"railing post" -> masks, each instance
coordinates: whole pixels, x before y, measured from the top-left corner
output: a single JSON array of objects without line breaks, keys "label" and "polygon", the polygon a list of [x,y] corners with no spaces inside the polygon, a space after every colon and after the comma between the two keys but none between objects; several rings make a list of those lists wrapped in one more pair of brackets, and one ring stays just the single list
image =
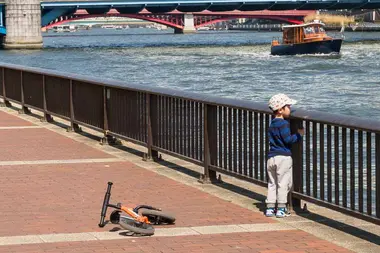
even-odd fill
[{"label": "railing post", "polygon": [[147,115],[146,113],[147,118],[146,123],[147,121],[147,134],[148,136],[147,141],[148,155],[148,159],[156,160],[158,157],[158,151],[152,148],[154,144],[154,139],[157,135],[156,136],[157,131],[156,130],[157,122],[157,118],[156,111],[153,109],[157,108],[157,97],[158,96],[147,93],[146,96],[146,101]]},{"label": "railing post", "polygon": [[[292,196],[292,192],[294,191],[295,192],[302,193],[302,189],[303,167],[303,143],[302,141],[292,145],[292,149],[293,169],[293,185],[288,197],[290,208],[291,209],[297,208],[301,208],[301,200]],[[291,127],[291,130],[292,134],[297,132],[298,129],[302,127],[302,121],[297,119],[292,119],[290,123]]]},{"label": "railing post", "polygon": [[376,166],[375,165],[376,173],[376,203],[376,217],[379,218],[380,218],[380,154],[380,133],[376,133],[375,138],[376,147],[375,148],[375,154],[378,154],[375,156],[376,162],[375,160]]},{"label": "railing post", "polygon": [[117,145],[121,144],[121,141],[114,137],[109,134],[109,129],[108,110],[108,99],[109,101],[111,95],[110,93],[110,89],[105,86],[103,86],[103,130],[104,136],[105,137],[101,138],[100,143],[102,145]]},{"label": "railing post", "polygon": [[70,79],[70,91],[69,89],[70,95],[70,121],[71,125],[67,129],[68,132],[80,132],[81,130],[81,129],[78,124],[74,123],[75,118],[74,107],[73,90],[73,80]]},{"label": "railing post", "polygon": [[204,173],[199,181],[199,182],[204,183],[211,183],[216,181],[216,171],[210,170],[210,166],[215,158],[215,151],[213,147],[216,147],[216,140],[212,137],[216,136],[216,127],[214,127],[216,124],[216,118],[217,116],[216,111],[216,107],[211,105],[204,104],[204,127],[203,131],[204,141]]},{"label": "railing post", "polygon": [[104,137],[100,139],[100,144],[103,145],[109,144],[108,139],[109,139],[108,130],[109,130],[108,115],[107,100],[109,96],[109,92],[106,87],[107,86],[103,86],[103,131]]},{"label": "railing post", "polygon": [[106,87],[107,86],[103,86],[103,128],[105,135],[106,135],[109,129],[108,114],[108,112],[107,99],[109,95],[107,93],[109,92]]},{"label": "railing post", "polygon": [[21,88],[20,86],[21,92],[21,109],[19,110],[19,114],[30,114],[31,112],[25,105],[25,99],[24,88],[24,84],[23,71],[20,71],[20,84]]},{"label": "railing post", "polygon": [[43,75],[43,102],[44,112],[44,116],[41,120],[41,121],[46,122],[52,122],[53,120],[52,116],[49,113],[48,115],[47,103],[46,86],[46,77],[47,76]]},{"label": "railing post", "polygon": [[10,102],[6,99],[6,93],[5,78],[5,70],[6,69],[2,68],[2,82],[3,98],[3,104],[2,102],[1,106],[11,107],[11,106]]}]

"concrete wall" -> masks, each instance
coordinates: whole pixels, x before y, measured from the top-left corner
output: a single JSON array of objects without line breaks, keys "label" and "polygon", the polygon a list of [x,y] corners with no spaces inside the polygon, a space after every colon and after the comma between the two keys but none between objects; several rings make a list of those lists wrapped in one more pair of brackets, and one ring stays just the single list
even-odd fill
[{"label": "concrete wall", "polygon": [[41,11],[40,0],[5,0],[6,8],[6,24],[7,34],[5,38],[4,48],[11,49],[36,49],[42,47],[41,20]]}]

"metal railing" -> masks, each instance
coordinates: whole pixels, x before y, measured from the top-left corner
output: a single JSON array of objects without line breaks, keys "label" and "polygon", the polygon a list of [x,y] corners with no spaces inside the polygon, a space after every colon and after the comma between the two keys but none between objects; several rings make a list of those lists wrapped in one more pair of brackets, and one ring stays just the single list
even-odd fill
[{"label": "metal railing", "polygon": [[[233,99],[219,98],[167,89],[130,85],[118,81],[93,79],[82,76],[7,64],[0,64],[1,85],[0,94],[7,105],[9,101],[21,104],[23,112],[28,112],[29,108],[35,109],[44,113],[44,119],[51,120],[51,115],[71,121],[71,129],[75,130],[81,125],[103,132],[106,137],[115,137],[131,141],[147,147],[149,157],[155,157],[160,152],[170,154],[204,167],[203,181],[214,180],[217,172],[223,173],[265,186],[267,178],[266,169],[266,155],[269,148],[266,134],[271,120],[271,113],[265,104]],[[292,194],[294,205],[300,205],[300,200],[306,200],[363,219],[380,224],[380,121],[301,110],[295,110],[290,121],[293,132],[302,124],[306,132],[303,142],[293,145],[293,170],[294,190]]]}]

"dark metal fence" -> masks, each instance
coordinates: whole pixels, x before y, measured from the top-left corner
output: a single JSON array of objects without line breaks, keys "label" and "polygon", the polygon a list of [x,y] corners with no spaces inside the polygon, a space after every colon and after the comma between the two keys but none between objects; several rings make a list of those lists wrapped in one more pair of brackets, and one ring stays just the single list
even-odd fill
[{"label": "dark metal fence", "polygon": [[[131,141],[147,147],[149,157],[157,156],[157,152],[167,153],[200,165],[204,166],[204,181],[213,180],[218,172],[230,175],[265,186],[267,178],[266,169],[266,156],[268,149],[267,131],[271,118],[271,113],[265,104],[229,99],[219,98],[165,89],[130,85],[117,81],[92,79],[76,75],[68,75],[58,72],[5,64],[0,66],[0,79],[2,83],[0,94],[7,104],[14,102],[21,104],[23,112],[27,112],[31,108],[44,112],[45,120],[51,120],[51,114],[70,121],[72,129],[81,125],[104,132],[105,137],[112,136]],[[296,110],[290,121],[293,132],[302,124],[306,133],[302,143],[293,145],[294,180],[293,205],[300,205],[301,199],[334,209],[372,222],[380,224],[380,122],[372,120],[301,110]]]}]

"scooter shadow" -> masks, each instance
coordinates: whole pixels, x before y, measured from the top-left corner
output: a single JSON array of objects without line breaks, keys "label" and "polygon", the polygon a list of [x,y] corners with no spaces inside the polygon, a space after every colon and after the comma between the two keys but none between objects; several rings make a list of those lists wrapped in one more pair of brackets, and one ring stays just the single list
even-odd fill
[{"label": "scooter shadow", "polygon": [[124,232],[120,232],[119,235],[123,236],[134,237],[148,237],[152,235],[147,235],[139,234],[134,232],[128,231],[122,231]]},{"label": "scooter shadow", "polygon": [[[108,231],[111,232],[119,232],[119,233],[120,236],[137,237],[143,237],[148,236],[150,235],[146,235],[135,233],[136,232],[127,231],[119,227],[113,227],[113,228]],[[120,232],[118,231],[122,231]]]}]

